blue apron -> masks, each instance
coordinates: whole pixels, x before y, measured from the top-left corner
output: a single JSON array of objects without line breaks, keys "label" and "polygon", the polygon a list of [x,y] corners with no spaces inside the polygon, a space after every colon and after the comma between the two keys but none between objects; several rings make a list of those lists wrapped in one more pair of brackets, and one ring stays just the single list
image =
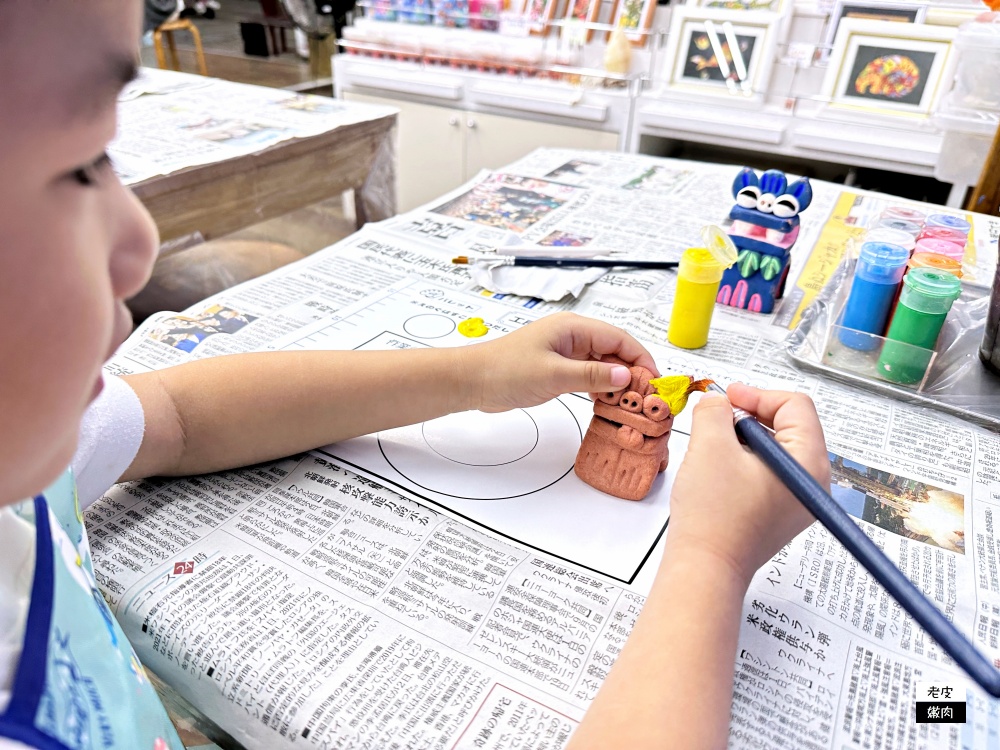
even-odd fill
[{"label": "blue apron", "polygon": [[184,750],[182,745],[138,659],[97,588],[72,474],[68,471],[43,494],[14,508],[17,513],[34,524],[36,531],[36,560],[22,652],[12,687],[12,698],[0,720],[0,736],[43,750]]}]

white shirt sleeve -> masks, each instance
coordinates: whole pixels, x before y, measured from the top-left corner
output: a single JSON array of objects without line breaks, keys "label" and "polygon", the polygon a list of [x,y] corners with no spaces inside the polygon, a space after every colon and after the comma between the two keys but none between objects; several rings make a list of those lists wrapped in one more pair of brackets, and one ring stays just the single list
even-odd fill
[{"label": "white shirt sleeve", "polygon": [[99,498],[114,484],[135,458],[141,445],[144,431],[144,416],[142,406],[137,395],[121,378],[105,375],[103,390],[87,409],[82,420],[77,451],[71,464],[74,473],[81,510]]},{"label": "white shirt sleeve", "polygon": [[0,750],[33,750],[28,746],[17,741],[3,738],[0,738]]},{"label": "white shirt sleeve", "polygon": [[[71,465],[74,472],[81,509],[90,504],[112,486],[131,463],[140,448],[144,429],[144,417],[141,403],[132,389],[121,379],[106,375],[104,390],[88,408],[82,420],[78,448]],[[0,559],[0,714],[7,708],[20,655],[30,596],[31,581],[34,568],[35,529],[7,509],[0,509],[0,547],[5,553]],[[30,750],[29,746],[14,740],[0,737],[0,750]]]}]

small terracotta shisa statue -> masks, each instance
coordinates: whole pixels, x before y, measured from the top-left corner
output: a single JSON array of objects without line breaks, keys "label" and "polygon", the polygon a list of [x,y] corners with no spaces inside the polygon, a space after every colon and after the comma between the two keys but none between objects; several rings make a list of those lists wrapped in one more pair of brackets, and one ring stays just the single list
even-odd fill
[{"label": "small terracotta shisa statue", "polygon": [[694,381],[690,376],[668,376],[655,379],[647,368],[637,366],[630,368],[632,380],[623,391],[598,394],[594,407],[594,416],[584,438],[575,463],[575,472],[583,481],[599,490],[623,499],[640,500],[647,495],[656,476],[668,467],[668,442],[674,418],[685,406],[689,394],[695,391],[705,392],[711,380]]}]

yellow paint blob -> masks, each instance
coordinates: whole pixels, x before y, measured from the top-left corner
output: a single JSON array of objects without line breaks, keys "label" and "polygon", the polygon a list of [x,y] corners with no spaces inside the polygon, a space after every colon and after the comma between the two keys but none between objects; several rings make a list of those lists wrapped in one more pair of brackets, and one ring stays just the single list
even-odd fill
[{"label": "yellow paint blob", "polygon": [[477,338],[486,335],[490,329],[484,323],[484,319],[476,317],[467,319],[458,324],[458,332],[462,335],[471,338]]},{"label": "yellow paint blob", "polygon": [[680,375],[678,376],[663,376],[652,379],[648,382],[656,389],[657,394],[668,406],[672,415],[676,416],[684,409],[692,392],[705,392],[712,380],[693,380],[692,376]]}]

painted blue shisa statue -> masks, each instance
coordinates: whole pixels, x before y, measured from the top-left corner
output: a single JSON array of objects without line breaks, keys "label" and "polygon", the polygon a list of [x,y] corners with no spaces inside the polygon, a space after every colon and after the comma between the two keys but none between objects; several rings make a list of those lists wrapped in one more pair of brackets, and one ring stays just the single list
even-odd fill
[{"label": "painted blue shisa statue", "polygon": [[725,271],[717,298],[717,303],[768,314],[773,311],[775,300],[782,296],[790,262],[790,251],[799,234],[799,213],[808,207],[812,199],[812,189],[806,177],[789,184],[785,174],[778,170],[767,170],[759,176],[753,169],[743,168],[734,181],[732,191],[737,203],[730,212],[731,225],[728,232],[739,253],[737,264]]}]

